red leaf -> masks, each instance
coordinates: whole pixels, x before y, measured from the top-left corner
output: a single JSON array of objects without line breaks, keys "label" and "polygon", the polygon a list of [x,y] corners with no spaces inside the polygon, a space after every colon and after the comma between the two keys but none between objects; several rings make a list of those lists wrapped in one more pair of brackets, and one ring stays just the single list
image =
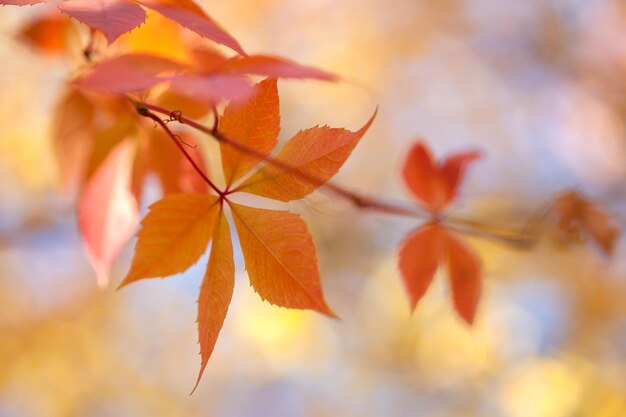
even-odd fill
[{"label": "red leaf", "polygon": [[146,18],[146,13],[139,5],[127,0],[67,0],[58,5],[61,11],[94,29],[101,31],[105,36],[109,43],[111,43],[122,34],[129,31],[143,23]]},{"label": "red leaf", "polygon": [[553,207],[558,219],[558,226],[561,232],[569,238],[574,239],[578,238],[580,233],[588,235],[607,256],[613,254],[615,243],[620,233],[607,213],[599,207],[591,202],[575,191],[570,191],[561,194],[554,200]]},{"label": "red leaf", "polygon": [[237,189],[238,190],[282,201],[289,201],[305,197],[327,181],[336,174],[371,125],[376,115],[375,112],[362,128],[355,132],[339,128],[331,128],[327,126],[310,128],[299,132],[285,144],[274,158],[293,168],[289,170],[268,163],[243,182]]},{"label": "red leaf", "polygon": [[463,179],[467,165],[480,157],[479,152],[472,151],[454,154],[439,165],[435,160],[427,146],[422,142],[417,142],[410,149],[403,168],[403,176],[406,184],[415,197],[429,209],[435,211],[441,210],[456,198],[459,186]]},{"label": "red leaf", "polygon": [[337,81],[339,78],[335,75],[312,67],[301,65],[293,61],[281,57],[265,55],[251,55],[237,58],[227,61],[218,68],[218,72],[229,72],[237,74],[252,74],[276,78],[315,79],[329,81]]},{"label": "red leaf", "polygon": [[[242,102],[232,101],[225,109],[219,123],[220,131],[230,138],[265,155],[269,155],[277,143],[280,127],[279,99],[276,79],[267,79],[254,86],[254,93],[251,98]],[[256,156],[247,154],[226,143],[220,143],[223,170],[225,179],[228,186],[241,177],[263,159]]]},{"label": "red leaf", "polygon": [[398,265],[408,293],[410,298],[412,311],[416,309],[417,304],[430,286],[435,273],[443,256],[443,245],[444,233],[439,225],[428,223],[411,233],[402,244],[399,253]]},{"label": "red leaf", "polygon": [[207,15],[192,0],[135,0],[139,3],[174,21],[204,37],[226,46],[232,49],[242,55],[247,55],[238,42],[234,38]]},{"label": "red leaf", "polygon": [[440,172],[445,189],[445,199],[443,204],[448,204],[456,198],[458,192],[459,184],[463,181],[466,169],[469,164],[480,158],[480,152],[476,151],[468,151],[470,152],[457,153],[446,159],[440,168]]},{"label": "red leaf", "polygon": [[450,233],[444,233],[444,245],[445,249],[447,266],[451,287],[454,305],[457,312],[468,324],[472,324],[475,317],[476,310],[481,291],[481,268],[478,256],[468,247],[461,241],[455,237]]},{"label": "red leaf", "polygon": [[86,247],[87,254],[96,272],[98,284],[102,286],[106,285],[113,261],[132,234],[138,219],[138,212],[137,203],[131,190],[131,168],[134,150],[131,143],[125,141],[115,148],[87,184],[80,198],[78,209],[79,228]]},{"label": "red leaf", "polygon": [[438,194],[442,191],[439,184],[438,169],[436,162],[426,145],[421,142],[417,142],[411,148],[405,161],[403,169],[403,177],[408,187],[417,198],[431,207],[437,207],[443,197]]},{"label": "red leaf", "polygon": [[298,309],[312,309],[332,317],[336,317],[326,303],[322,291],[317,261],[315,246],[306,225],[298,215],[289,212],[258,209],[230,203],[251,284],[262,299],[279,306]]},{"label": "red leaf", "polygon": [[184,65],[168,59],[146,54],[126,54],[95,64],[88,73],[77,80],[76,84],[83,88],[103,91],[121,94],[146,90],[156,85],[169,80],[176,74],[184,69]]},{"label": "red leaf", "polygon": [[171,83],[170,88],[179,93],[207,104],[214,105],[223,100],[242,99],[250,96],[252,92],[250,82],[247,78],[237,75],[225,75],[217,73],[208,73],[204,74],[190,73],[187,73],[176,76]]},{"label": "red leaf", "polygon": [[220,210],[219,219],[213,237],[211,252],[206,273],[200,289],[198,304],[198,325],[201,362],[201,366],[197,380],[196,387],[199,383],[209,359],[213,351],[219,333],[223,325],[232,296],[234,285],[234,264],[232,243],[228,223],[222,211]]},{"label": "red leaf", "polygon": [[0,5],[19,5],[17,6],[32,5],[46,2],[49,0],[0,0]]},{"label": "red leaf", "polygon": [[168,196],[157,202],[150,207],[150,211],[142,221],[134,256],[130,270],[120,286],[124,286],[132,282],[145,278],[164,277],[183,272],[195,263],[206,250],[214,229],[220,206],[217,197],[206,194],[178,194]]}]

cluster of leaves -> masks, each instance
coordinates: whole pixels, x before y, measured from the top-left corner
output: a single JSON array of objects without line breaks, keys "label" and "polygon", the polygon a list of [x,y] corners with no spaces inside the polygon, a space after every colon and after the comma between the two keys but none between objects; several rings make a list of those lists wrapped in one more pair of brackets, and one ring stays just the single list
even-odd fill
[{"label": "cluster of leaves", "polygon": [[[55,53],[67,50],[66,35],[72,18],[90,26],[91,39],[83,51],[88,64],[67,86],[56,108],[53,143],[63,185],[79,189],[78,218],[87,253],[101,284],[106,284],[112,263],[136,229],[145,178],[155,175],[165,197],[152,205],[142,222],[132,264],[122,286],[145,278],[165,277],[185,271],[203,255],[212,241],[209,259],[198,300],[198,328],[202,361],[199,382],[226,316],[234,288],[234,265],[230,226],[226,215],[232,216],[252,288],[267,302],[288,308],[309,309],[334,317],[323,296],[314,242],[304,221],[294,213],[245,206],[231,201],[231,194],[243,192],[284,202],[304,198],[335,175],[371,125],[375,115],[358,131],[320,126],[299,131],[275,153],[280,126],[278,78],[338,80],[335,75],[276,56],[247,54],[239,43],[191,0],[64,0],[53,11],[29,22],[18,35],[40,50]],[[403,167],[404,182],[428,220],[409,234],[399,248],[398,264],[413,310],[426,292],[439,266],[447,267],[454,308],[462,320],[473,323],[481,291],[481,264],[478,256],[449,223],[445,212],[457,198],[467,167],[480,157],[477,151],[458,153],[438,163],[424,142],[413,144]],[[619,232],[605,212],[576,192],[559,194],[542,220],[549,218],[569,241],[590,237],[604,253],[611,254]],[[178,36],[173,49],[178,56],[128,48],[110,56],[94,57],[95,32],[101,32],[109,44],[156,15],[145,12],[149,9],[174,23],[173,30],[189,29],[195,36]],[[193,119],[210,114],[214,117],[214,129],[199,129],[219,140],[225,189],[218,188],[205,173],[201,152],[191,149],[198,140],[187,131],[173,133],[167,123],[174,122],[200,127]],[[398,215],[418,213],[369,199],[335,186],[334,190],[359,205]],[[32,5],[46,0],[0,0],[1,5]],[[230,57],[203,42],[207,39],[232,50]],[[170,117],[163,122],[152,110],[168,113]],[[253,76],[266,78],[255,84]],[[228,102],[221,113],[216,108]],[[160,30],[173,27],[159,24]]]}]

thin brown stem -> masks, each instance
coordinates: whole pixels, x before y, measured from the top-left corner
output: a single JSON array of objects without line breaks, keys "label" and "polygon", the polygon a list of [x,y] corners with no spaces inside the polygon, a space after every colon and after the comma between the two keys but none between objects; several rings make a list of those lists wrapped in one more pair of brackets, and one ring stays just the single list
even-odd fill
[{"label": "thin brown stem", "polygon": [[141,107],[137,107],[138,112],[141,116],[149,118],[159,125],[173,141],[189,162],[197,172],[212,189],[219,195],[221,199],[225,198],[224,192],[219,189],[210,179],[198,165],[185,149],[183,145],[177,137],[169,128],[165,122],[159,117],[145,108],[140,106]]},{"label": "thin brown stem", "polygon": [[[317,184],[336,195],[350,202],[358,208],[389,214],[423,219],[428,220],[439,215],[421,207],[408,207],[364,195],[341,186],[304,173],[293,166],[239,142],[219,131],[219,129],[206,127],[178,112],[175,119],[180,123],[184,124],[213,137],[220,142],[225,143],[249,155],[255,156],[263,160],[267,163],[311,183]],[[475,221],[451,216],[447,216],[443,220],[448,228],[466,234],[498,241],[521,248],[529,248],[537,243],[540,233],[536,227],[526,227],[521,231],[502,228],[489,225]],[[140,105],[150,110],[170,116],[173,111],[159,106],[147,103],[141,103]],[[237,187],[222,194],[227,195],[238,191]]]}]

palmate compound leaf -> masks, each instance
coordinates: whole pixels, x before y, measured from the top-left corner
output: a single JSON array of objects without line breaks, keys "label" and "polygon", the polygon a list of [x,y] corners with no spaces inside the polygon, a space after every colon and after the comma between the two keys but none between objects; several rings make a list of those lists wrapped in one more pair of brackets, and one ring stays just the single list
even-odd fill
[{"label": "palmate compound leaf", "polygon": [[247,55],[237,40],[230,35],[227,31],[222,28],[191,0],[134,0],[138,3],[174,21],[204,37],[226,46],[238,53],[242,55]]},{"label": "palmate compound leaf", "polygon": [[213,237],[212,247],[206,272],[200,290],[198,301],[198,325],[201,362],[201,366],[197,380],[196,387],[199,383],[213,350],[224,321],[232,297],[234,286],[234,259],[229,224],[221,209]]},{"label": "palmate compound leaf", "polygon": [[59,10],[94,29],[103,33],[110,44],[123,34],[141,25],[146,20],[146,13],[144,9],[137,4],[129,0],[66,0],[58,5]]},{"label": "palmate compound leaf", "polygon": [[[242,101],[234,101],[228,104],[225,108],[219,124],[221,132],[229,137],[246,146],[254,149],[264,155],[269,155],[277,143],[280,125],[279,98],[276,79],[267,79],[253,86],[253,94],[249,99]],[[224,176],[228,186],[240,178],[263,159],[241,151],[228,144],[221,142],[220,146]]]},{"label": "palmate compound leaf", "polygon": [[327,126],[315,127],[298,132],[295,136],[286,143],[274,158],[292,168],[288,170],[270,163],[265,165],[242,183],[237,190],[281,201],[289,201],[302,198],[308,195],[335,175],[350,155],[352,151],[369,128],[376,117],[376,111],[365,125],[355,133],[341,128],[331,128]]},{"label": "palmate compound leaf", "polygon": [[418,302],[424,295],[431,284],[435,273],[441,264],[446,264],[454,307],[460,317],[469,324],[473,323],[478,302],[480,296],[481,284],[480,280],[481,268],[478,256],[461,241],[450,232],[440,225],[435,223],[427,223],[410,234],[401,245],[399,253],[398,264],[411,304],[411,308],[415,310]]},{"label": "palmate compound leaf", "polygon": [[114,148],[86,185],[80,197],[78,208],[78,215],[79,227],[86,249],[88,257],[96,272],[98,284],[102,286],[107,284],[112,263],[135,229],[138,219],[138,211],[137,202],[131,190],[131,169],[135,150],[130,141],[124,141]]},{"label": "palmate compound leaf", "polygon": [[183,272],[195,263],[201,255],[205,252],[214,230],[220,207],[218,198],[208,194],[174,194],[166,197],[152,205],[149,212],[142,221],[134,256],[130,270],[120,286],[124,286],[135,281],[147,278],[164,277]]},{"label": "palmate compound leaf", "polygon": [[332,317],[336,317],[325,301],[322,291],[315,246],[306,224],[298,215],[285,211],[278,211],[255,208],[230,203],[236,228],[238,232],[246,267],[252,286],[262,299],[279,306],[297,309],[312,309]]}]

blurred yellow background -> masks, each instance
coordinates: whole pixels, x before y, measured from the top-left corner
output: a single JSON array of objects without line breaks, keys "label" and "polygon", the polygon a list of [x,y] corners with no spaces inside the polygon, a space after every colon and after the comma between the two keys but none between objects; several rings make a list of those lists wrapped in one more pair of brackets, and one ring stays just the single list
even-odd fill
[{"label": "blurred yellow background", "polygon": [[[60,88],[77,63],[38,55],[14,39],[14,32],[39,9],[0,7],[0,320],[0,417],[250,416],[287,417],[479,416],[514,417],[626,417],[626,245],[623,238],[610,262],[588,247],[543,242],[531,251],[517,251],[492,242],[472,240],[484,260],[485,288],[476,325],[469,329],[453,313],[443,275],[411,316],[395,265],[395,248],[416,221],[364,213],[322,192],[289,207],[305,215],[317,242],[327,300],[343,320],[333,321],[311,312],[285,311],[262,302],[249,287],[240,254],[236,254],[237,278],[234,300],[199,389],[190,397],[200,363],[195,324],[196,296],[206,258],[182,276],[141,282],[119,291],[113,290],[130,264],[132,241],[115,265],[111,288],[100,290],[84,257],[76,227],[72,197],[60,192],[49,138],[50,114]],[[407,201],[398,173],[407,146],[417,137],[425,137],[438,155],[475,146],[486,156],[470,170],[457,214],[501,226],[522,227],[529,215],[562,188],[575,187],[602,202],[623,228],[626,223],[626,5],[618,0],[440,0],[235,0],[201,2],[206,11],[237,37],[248,51],[278,54],[340,74],[351,82],[337,84],[280,81],[284,140],[300,129],[320,124],[356,129],[380,106],[377,121],[335,180],[351,188],[398,201]],[[167,47],[167,35],[157,43]]]}]

